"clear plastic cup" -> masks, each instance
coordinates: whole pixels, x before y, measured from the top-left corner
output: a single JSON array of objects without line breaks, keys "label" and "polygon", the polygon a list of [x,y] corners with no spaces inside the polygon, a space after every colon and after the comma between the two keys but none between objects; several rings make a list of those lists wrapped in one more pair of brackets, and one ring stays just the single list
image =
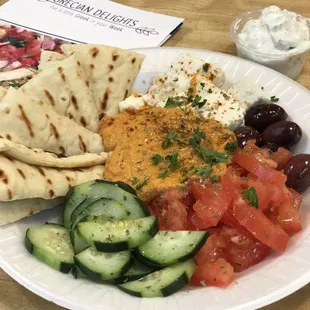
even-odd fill
[{"label": "clear plastic cup", "polygon": [[245,46],[241,43],[238,35],[242,30],[244,26],[249,20],[254,19],[258,19],[261,14],[263,9],[259,9],[245,13],[235,19],[231,25],[230,30],[231,36],[234,41],[236,45],[237,50],[237,54],[239,57],[247,59],[256,62],[273,69],[293,79],[297,79],[302,70],[306,60],[309,50],[297,52],[293,50],[282,54],[273,55],[268,53],[259,52],[255,50],[249,48]]}]

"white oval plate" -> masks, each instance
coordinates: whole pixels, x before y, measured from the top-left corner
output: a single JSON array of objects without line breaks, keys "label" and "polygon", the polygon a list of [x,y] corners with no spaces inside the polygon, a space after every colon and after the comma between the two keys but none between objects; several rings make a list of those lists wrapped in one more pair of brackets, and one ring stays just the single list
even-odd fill
[{"label": "white oval plate", "polygon": [[[225,289],[211,287],[205,288],[186,288],[182,291],[168,298],[142,299],[129,296],[112,286],[102,285],[85,280],[76,280],[70,275],[64,275],[39,262],[28,253],[24,246],[24,235],[27,227],[47,221],[60,221],[60,211],[56,209],[46,211],[36,216],[0,228],[0,267],[23,286],[44,298],[64,307],[72,309],[137,310],[153,310],[158,309],[183,310],[226,310],[256,309],[276,301],[290,294],[310,282],[310,189],[304,195],[304,202],[300,212],[304,227],[303,231],[291,239],[287,251],[282,255],[275,253],[261,263],[238,275],[235,282],[229,287]],[[308,137],[310,133],[310,95],[309,91],[290,79],[274,71],[254,63],[232,56],[209,51],[191,50],[195,55],[208,61],[217,63],[224,69],[227,78],[234,82],[245,77],[255,81],[265,88],[267,92],[280,98],[279,104],[283,105],[291,117],[302,127],[304,135],[296,151],[310,153],[310,145]],[[174,59],[185,49],[167,48],[138,50],[147,56],[134,86],[136,90],[142,91],[147,89],[148,82],[153,75],[166,69]]]}]

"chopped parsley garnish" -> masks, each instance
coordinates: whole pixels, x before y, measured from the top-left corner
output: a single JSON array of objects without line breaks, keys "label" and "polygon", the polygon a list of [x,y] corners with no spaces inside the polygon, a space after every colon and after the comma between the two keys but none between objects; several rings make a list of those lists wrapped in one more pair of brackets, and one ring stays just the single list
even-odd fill
[{"label": "chopped parsley garnish", "polygon": [[195,175],[197,175],[201,177],[202,178],[206,178],[210,176],[212,172],[212,167],[206,166],[194,166],[193,173]]},{"label": "chopped parsley garnish", "polygon": [[199,146],[199,145],[201,141],[201,139],[205,139],[206,137],[205,133],[199,130],[199,128],[196,128],[194,131],[193,139],[192,137],[190,140],[190,144],[194,147]]},{"label": "chopped parsley garnish", "polygon": [[172,143],[171,140],[178,141],[180,140],[180,138],[178,134],[174,131],[170,131],[166,137],[165,138],[162,144],[162,148],[165,149],[167,149],[170,145],[171,147]]},{"label": "chopped parsley garnish", "polygon": [[226,144],[225,149],[229,154],[231,154],[236,150],[238,146],[237,142],[230,142]]},{"label": "chopped parsley garnish", "polygon": [[179,106],[176,100],[172,98],[169,97],[166,102],[165,107],[166,108],[174,108]]},{"label": "chopped parsley garnish", "polygon": [[166,179],[165,178],[167,177],[168,173],[168,169],[167,169],[163,171],[159,174],[158,178]]},{"label": "chopped parsley garnish", "polygon": [[202,68],[204,72],[206,72],[207,73],[209,69],[209,66],[211,66],[207,63],[205,63]]},{"label": "chopped parsley garnish", "polygon": [[172,171],[176,171],[178,169],[180,165],[178,159],[178,152],[175,151],[171,154],[166,156],[165,159],[169,161],[170,162],[169,165],[169,169]]},{"label": "chopped parsley garnish", "polygon": [[212,184],[214,184],[218,183],[219,179],[220,178],[216,175],[213,175],[213,177],[212,175],[210,179]]},{"label": "chopped parsley garnish", "polygon": [[192,107],[194,107],[198,106],[199,109],[203,107],[206,104],[207,100],[205,99],[201,101],[202,97],[198,95],[196,95],[192,102]]},{"label": "chopped parsley garnish", "polygon": [[280,99],[275,96],[271,96],[270,98],[271,102],[278,102],[279,100]]},{"label": "chopped parsley garnish", "polygon": [[9,37],[5,38],[2,42],[11,42],[9,43],[15,47],[20,48],[25,47],[26,43],[27,45],[27,40],[19,40],[15,38]]},{"label": "chopped parsley garnish", "polygon": [[136,177],[134,177],[130,179],[130,181],[133,185],[137,184],[138,180]]},{"label": "chopped parsley garnish", "polygon": [[205,85],[206,84],[201,82],[200,85],[202,87],[202,91],[204,89]]},{"label": "chopped parsley garnish", "polygon": [[211,88],[209,88],[208,93],[211,93],[209,94],[213,93],[213,92]]},{"label": "chopped parsley garnish", "polygon": [[181,172],[182,172],[182,175],[183,177],[187,175],[189,171],[189,169],[185,167],[186,168],[183,168]]},{"label": "chopped parsley garnish", "polygon": [[194,91],[194,89],[193,88],[189,88],[188,91],[189,93],[193,93]]},{"label": "chopped parsley garnish", "polygon": [[143,187],[147,185],[147,178],[145,178],[143,182],[139,183],[136,187],[136,191],[137,189],[138,191],[142,189]]},{"label": "chopped parsley garnish", "polygon": [[155,155],[151,158],[153,165],[157,166],[157,165],[163,161],[164,159],[161,155],[157,154]]},{"label": "chopped parsley garnish", "polygon": [[13,82],[8,84],[9,87],[19,88],[24,84],[17,82]]},{"label": "chopped parsley garnish", "polygon": [[202,159],[207,163],[215,164],[218,163],[225,163],[227,160],[227,154],[221,153],[216,151],[200,148],[197,150],[196,150]]},{"label": "chopped parsley garnish", "polygon": [[243,196],[242,195],[243,200],[247,200],[251,206],[256,207],[254,208],[258,209],[258,198],[257,193],[254,187],[250,187],[249,189],[242,192]]}]

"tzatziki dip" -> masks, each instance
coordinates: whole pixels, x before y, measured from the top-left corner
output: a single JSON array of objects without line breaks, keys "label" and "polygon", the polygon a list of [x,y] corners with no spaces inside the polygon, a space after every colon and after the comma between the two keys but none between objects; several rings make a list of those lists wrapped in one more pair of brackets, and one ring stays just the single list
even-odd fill
[{"label": "tzatziki dip", "polygon": [[271,6],[262,10],[254,11],[243,15],[232,24],[232,35],[236,42],[238,55],[244,58],[250,59],[272,68],[294,79],[298,77],[303,67],[305,60],[310,48],[310,22],[308,18],[299,15],[291,11],[283,10],[276,6]]}]

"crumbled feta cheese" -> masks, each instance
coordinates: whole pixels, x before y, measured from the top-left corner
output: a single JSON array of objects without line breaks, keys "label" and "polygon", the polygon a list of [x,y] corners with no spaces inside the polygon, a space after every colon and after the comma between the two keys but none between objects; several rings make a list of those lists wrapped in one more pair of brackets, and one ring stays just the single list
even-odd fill
[{"label": "crumbled feta cheese", "polygon": [[235,100],[237,100],[247,109],[260,99],[267,99],[267,97],[262,88],[257,84],[247,79],[242,79],[228,90],[228,94],[232,96]]},{"label": "crumbled feta cheese", "polygon": [[141,94],[134,93],[123,101],[119,103],[119,107],[120,111],[123,111],[125,109],[138,109],[146,105],[146,103],[143,98],[143,95]]}]

